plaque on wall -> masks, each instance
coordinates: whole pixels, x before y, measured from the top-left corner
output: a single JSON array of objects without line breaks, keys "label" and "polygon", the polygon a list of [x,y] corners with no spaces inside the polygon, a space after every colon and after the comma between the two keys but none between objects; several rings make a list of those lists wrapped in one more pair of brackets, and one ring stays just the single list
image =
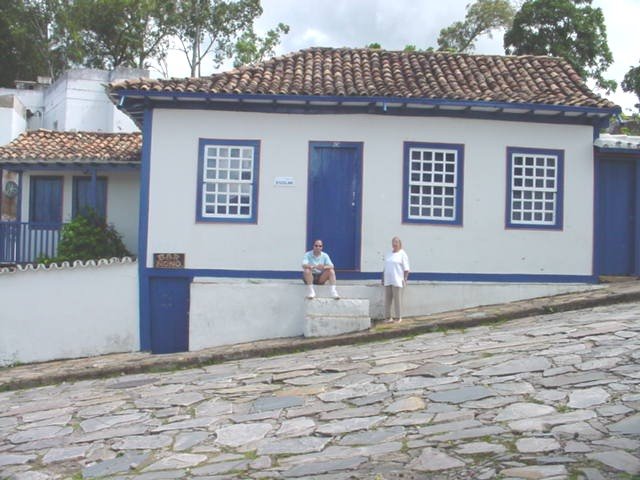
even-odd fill
[{"label": "plaque on wall", "polygon": [[153,264],[154,268],[173,269],[181,269],[185,268],[185,253],[153,253]]}]

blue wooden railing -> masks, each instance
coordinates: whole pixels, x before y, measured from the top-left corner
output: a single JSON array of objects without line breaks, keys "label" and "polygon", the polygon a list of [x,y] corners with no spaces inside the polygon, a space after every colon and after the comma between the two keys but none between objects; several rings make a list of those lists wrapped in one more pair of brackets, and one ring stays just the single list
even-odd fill
[{"label": "blue wooden railing", "polygon": [[17,222],[0,222],[0,264],[27,264],[36,262],[38,258],[43,256],[52,257],[56,256],[61,231],[63,223],[39,223]]}]

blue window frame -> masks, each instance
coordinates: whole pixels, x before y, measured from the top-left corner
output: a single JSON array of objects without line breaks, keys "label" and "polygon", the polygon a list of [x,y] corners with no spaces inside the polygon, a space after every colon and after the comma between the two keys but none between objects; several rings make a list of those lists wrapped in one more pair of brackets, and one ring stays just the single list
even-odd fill
[{"label": "blue window frame", "polygon": [[92,182],[91,177],[85,176],[73,176],[73,183],[72,206],[72,217],[75,218],[78,214],[86,212],[89,209],[93,209],[101,218],[106,218],[107,213],[106,209],[107,203],[107,181],[106,177],[100,177],[96,178],[95,191],[95,198],[92,186]]},{"label": "blue window frame", "polygon": [[62,223],[62,206],[63,198],[62,194],[63,186],[63,177],[57,176],[32,176],[30,182],[29,221],[33,223]]},{"label": "blue window frame", "polygon": [[564,152],[560,150],[513,147],[507,147],[507,184],[506,207],[506,228],[551,229],[562,229],[563,223],[563,204]]},{"label": "blue window frame", "polygon": [[197,204],[196,221],[219,222],[234,222],[257,223],[257,215],[260,147],[260,142],[256,140],[230,140],[200,139],[199,146]]},{"label": "blue window frame", "polygon": [[459,144],[404,142],[403,210],[403,222],[457,225],[462,224],[464,146]]}]

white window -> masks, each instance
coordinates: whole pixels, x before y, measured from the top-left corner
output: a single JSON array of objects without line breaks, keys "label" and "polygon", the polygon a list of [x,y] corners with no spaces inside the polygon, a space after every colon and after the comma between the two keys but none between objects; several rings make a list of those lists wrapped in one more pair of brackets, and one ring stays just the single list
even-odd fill
[{"label": "white window", "polygon": [[198,220],[229,221],[255,221],[256,217],[257,193],[257,180],[259,143],[252,141],[227,141],[201,140],[201,147],[199,203],[199,211]]},{"label": "white window", "polygon": [[462,167],[463,147],[459,145],[407,143],[405,145],[405,182],[404,221],[409,222],[449,223],[462,224],[462,212],[461,208],[462,196]]},{"label": "white window", "polygon": [[561,228],[562,224],[562,186],[563,154],[559,151],[509,148],[508,152],[509,186],[508,184],[507,226],[517,228]]}]

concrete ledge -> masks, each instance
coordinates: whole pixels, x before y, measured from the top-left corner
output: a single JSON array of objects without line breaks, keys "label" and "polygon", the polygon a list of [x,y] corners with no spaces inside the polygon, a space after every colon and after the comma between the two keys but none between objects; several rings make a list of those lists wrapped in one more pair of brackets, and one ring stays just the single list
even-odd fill
[{"label": "concrete ledge", "polygon": [[305,312],[306,316],[313,315],[342,316],[370,316],[368,299],[364,299],[342,298],[338,300],[331,298],[316,298],[311,300],[307,300],[305,306]]},{"label": "concrete ledge", "polygon": [[312,300],[308,300],[305,305],[305,316],[304,337],[321,337],[338,335],[366,330],[371,327],[371,320],[369,314],[369,301],[361,299],[339,299],[341,300],[322,298],[317,298]]}]

